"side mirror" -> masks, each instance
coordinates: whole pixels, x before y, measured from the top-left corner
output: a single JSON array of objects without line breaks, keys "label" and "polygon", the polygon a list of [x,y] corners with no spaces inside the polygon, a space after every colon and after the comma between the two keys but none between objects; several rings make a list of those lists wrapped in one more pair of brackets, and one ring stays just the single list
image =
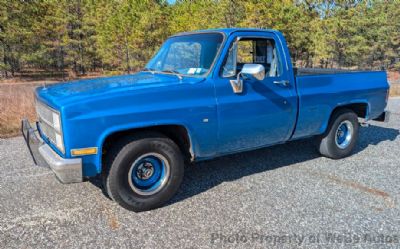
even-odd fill
[{"label": "side mirror", "polygon": [[244,65],[240,73],[245,77],[247,78],[247,77],[251,78],[252,77],[257,80],[261,80],[260,81],[264,80],[265,76],[265,69],[263,65],[259,64],[244,64]]},{"label": "side mirror", "polygon": [[237,78],[236,80],[231,80],[230,82],[233,89],[234,93],[242,93],[243,91],[243,82],[241,79],[241,75],[245,78],[252,78],[256,80],[264,80],[265,76],[265,69],[263,65],[259,64],[244,64],[242,69],[240,73],[238,73]]}]

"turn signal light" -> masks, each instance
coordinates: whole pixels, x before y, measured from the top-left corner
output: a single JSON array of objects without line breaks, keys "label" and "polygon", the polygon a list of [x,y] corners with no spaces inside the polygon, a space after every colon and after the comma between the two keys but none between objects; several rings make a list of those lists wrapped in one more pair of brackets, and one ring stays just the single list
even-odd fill
[{"label": "turn signal light", "polygon": [[77,156],[90,155],[97,154],[97,147],[91,147],[89,148],[72,149],[71,151],[71,155],[73,156]]}]

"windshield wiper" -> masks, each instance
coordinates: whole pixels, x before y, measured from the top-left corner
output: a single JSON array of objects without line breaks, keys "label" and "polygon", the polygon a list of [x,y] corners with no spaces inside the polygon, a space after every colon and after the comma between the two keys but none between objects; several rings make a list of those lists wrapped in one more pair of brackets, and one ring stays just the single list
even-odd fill
[{"label": "windshield wiper", "polygon": [[176,74],[180,74],[178,71],[174,70],[163,70],[160,72],[171,73]]},{"label": "windshield wiper", "polygon": [[178,71],[174,70],[163,70],[160,72],[166,73],[170,73],[176,75],[181,81],[183,77],[182,76]]}]

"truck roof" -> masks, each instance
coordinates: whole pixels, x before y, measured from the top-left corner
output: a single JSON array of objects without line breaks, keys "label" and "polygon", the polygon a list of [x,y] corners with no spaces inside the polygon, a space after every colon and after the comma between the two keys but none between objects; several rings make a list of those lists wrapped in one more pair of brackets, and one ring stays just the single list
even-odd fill
[{"label": "truck roof", "polygon": [[266,32],[280,33],[279,31],[270,29],[252,28],[218,28],[220,29],[215,29],[199,30],[186,32],[182,32],[175,35],[174,36],[184,35],[189,34],[197,33],[212,32],[218,32],[223,33],[227,36],[235,32],[245,31],[246,32],[263,32],[268,31]]}]

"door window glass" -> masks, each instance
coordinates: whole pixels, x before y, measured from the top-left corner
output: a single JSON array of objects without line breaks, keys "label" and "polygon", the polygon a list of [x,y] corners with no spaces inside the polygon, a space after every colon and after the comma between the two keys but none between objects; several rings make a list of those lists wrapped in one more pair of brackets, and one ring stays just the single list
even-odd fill
[{"label": "door window glass", "polygon": [[242,38],[242,39],[232,44],[222,70],[222,77],[233,77],[237,75],[241,70],[244,64],[259,64],[263,65],[266,71],[265,73],[266,77],[279,77],[282,73],[282,66],[276,46],[274,40],[270,39],[250,38]]}]

